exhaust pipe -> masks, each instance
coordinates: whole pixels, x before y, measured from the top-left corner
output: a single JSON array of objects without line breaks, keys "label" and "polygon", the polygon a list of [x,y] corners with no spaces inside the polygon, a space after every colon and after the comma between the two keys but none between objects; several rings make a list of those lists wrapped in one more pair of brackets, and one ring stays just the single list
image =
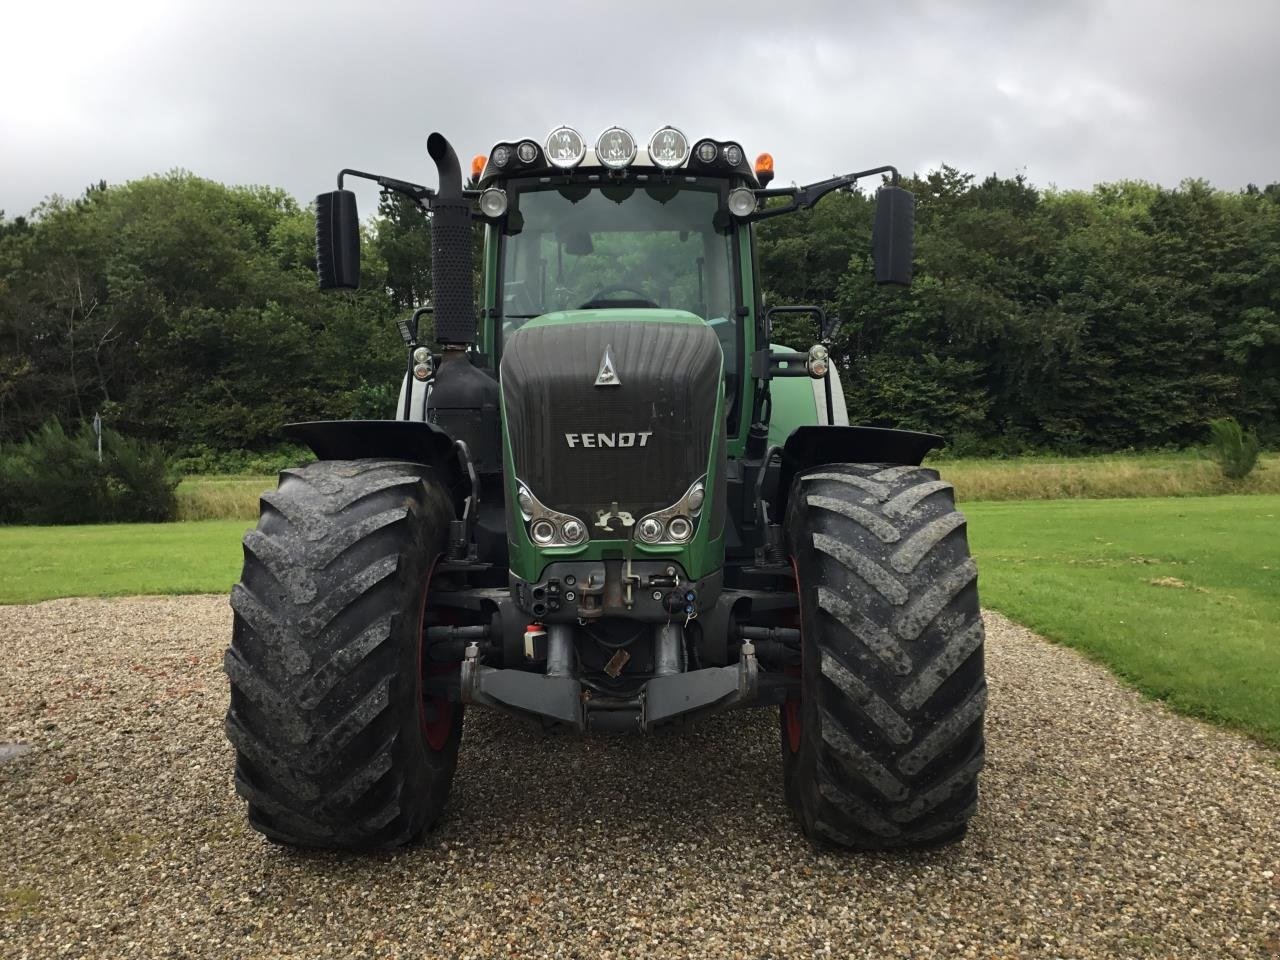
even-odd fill
[{"label": "exhaust pipe", "polygon": [[439,179],[438,191],[432,202],[432,272],[435,336],[443,346],[463,348],[477,341],[477,321],[473,289],[473,253],[470,202],[463,197],[461,168],[456,153],[445,137],[433,132],[427,140],[427,149],[437,168]]}]

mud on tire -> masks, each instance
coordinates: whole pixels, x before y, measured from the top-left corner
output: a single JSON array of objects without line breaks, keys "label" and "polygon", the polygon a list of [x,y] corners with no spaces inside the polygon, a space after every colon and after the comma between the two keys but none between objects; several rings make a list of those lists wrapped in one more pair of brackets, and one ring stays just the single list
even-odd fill
[{"label": "mud on tire", "polygon": [[418,837],[441,815],[453,775],[462,725],[461,710],[433,716],[422,705],[420,646],[422,614],[431,567],[445,546],[453,509],[447,494],[427,467],[392,460],[321,461],[281,473],[278,489],[263,495],[258,527],[245,535],[243,576],[232,592],[233,638],[224,662],[232,687],[225,732],[236,749],[235,785],[248,804],[249,824],[272,840],[307,847],[386,850]]},{"label": "mud on tire", "polygon": [[961,837],[976,809],[978,777],[984,758],[983,723],[986,693],[976,571],[968,549],[963,516],[955,509],[952,489],[935,471],[918,467],[839,464],[815,468],[796,478],[791,490],[785,528],[800,591],[803,654],[801,701],[782,707],[782,739],[786,799],[804,832],[816,842],[861,850],[930,845]]}]

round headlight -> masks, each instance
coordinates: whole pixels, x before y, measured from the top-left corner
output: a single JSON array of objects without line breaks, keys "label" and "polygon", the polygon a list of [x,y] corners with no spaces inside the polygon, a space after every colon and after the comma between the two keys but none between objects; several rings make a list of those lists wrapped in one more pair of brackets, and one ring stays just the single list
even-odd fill
[{"label": "round headlight", "polygon": [[479,207],[482,214],[490,218],[497,218],[506,213],[508,202],[506,192],[499,188],[491,187],[483,191],[479,199]]},{"label": "round headlight", "polygon": [[585,143],[580,133],[571,127],[563,126],[552,131],[546,140],[545,150],[547,157],[552,164],[563,169],[569,169],[579,165],[585,156]]},{"label": "round headlight", "polygon": [[538,153],[538,148],[536,144],[527,140],[520,143],[517,148],[517,157],[523,163],[528,164],[533,162],[537,159]]},{"label": "round headlight", "polygon": [[619,127],[611,127],[603,132],[598,139],[595,149],[597,158],[604,165],[613,169],[620,169],[626,167],[635,159],[637,148],[634,138],[629,132]]},{"label": "round headlight", "polygon": [[728,193],[728,206],[731,213],[738,218],[746,217],[756,211],[757,199],[753,191],[747,187],[736,187]]},{"label": "round headlight", "polygon": [[649,143],[648,152],[651,159],[656,165],[665,169],[673,169],[684,163],[688,155],[688,142],[684,134],[674,127],[668,126],[655,132]]},{"label": "round headlight", "polygon": [[640,539],[646,542],[651,543],[658,541],[661,537],[663,530],[661,522],[654,518],[650,517],[642,520],[638,526],[638,535]]},{"label": "round headlight", "polygon": [[696,516],[702,508],[705,498],[705,491],[703,486],[700,482],[692,490],[689,494],[686,501],[689,511]]},{"label": "round headlight", "polygon": [[718,151],[717,145],[713,141],[705,140],[699,143],[695,149],[695,154],[698,160],[705,164],[710,164],[715,161]]},{"label": "round headlight", "polygon": [[491,154],[490,161],[493,165],[500,168],[505,167],[510,160],[512,154],[511,149],[508,145],[500,144],[494,148]]},{"label": "round headlight", "polygon": [[743,153],[741,147],[735,144],[729,144],[724,147],[723,154],[725,161],[731,166],[735,167],[741,163],[743,159]]},{"label": "round headlight", "polygon": [[555,539],[556,531],[554,524],[549,519],[541,518],[532,524],[530,530],[530,534],[533,541],[540,545],[545,545],[550,543]]},{"label": "round headlight", "polygon": [[692,534],[693,528],[690,520],[682,516],[676,516],[669,522],[667,531],[669,539],[673,541],[680,542],[688,540]]},{"label": "round headlight", "polygon": [[417,347],[413,352],[413,361],[417,364],[424,364],[429,362],[431,357],[429,348],[425,347]]},{"label": "round headlight", "polygon": [[567,543],[574,544],[579,542],[585,537],[585,530],[581,522],[576,519],[570,519],[565,521],[562,527],[562,534],[564,539]]}]

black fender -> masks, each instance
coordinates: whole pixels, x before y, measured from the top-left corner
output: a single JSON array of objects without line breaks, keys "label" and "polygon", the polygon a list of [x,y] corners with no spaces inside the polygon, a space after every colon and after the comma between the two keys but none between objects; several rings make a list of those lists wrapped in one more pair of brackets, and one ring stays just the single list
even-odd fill
[{"label": "black fender", "polygon": [[938,435],[898,429],[839,425],[809,425],[798,427],[789,435],[783,447],[775,507],[771,514],[776,519],[785,516],[786,502],[795,475],[812,467],[830,463],[865,463],[901,465],[919,465],[928,452],[943,445],[945,441]]},{"label": "black fender", "polygon": [[361,459],[392,459],[418,463],[436,468],[448,488],[464,491],[467,479],[453,438],[436,424],[418,421],[382,420],[344,420],[340,421],[317,421],[286,424],[281,431],[284,437],[306,444],[320,460]]}]

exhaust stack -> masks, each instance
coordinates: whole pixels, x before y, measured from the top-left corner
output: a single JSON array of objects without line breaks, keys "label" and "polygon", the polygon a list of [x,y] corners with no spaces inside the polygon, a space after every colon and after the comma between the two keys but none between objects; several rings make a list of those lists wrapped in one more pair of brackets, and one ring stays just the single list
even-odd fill
[{"label": "exhaust stack", "polygon": [[477,322],[473,289],[473,255],[470,202],[463,198],[461,169],[456,153],[445,137],[433,132],[427,140],[427,149],[438,170],[439,186],[432,204],[432,272],[435,334],[441,345],[463,347],[475,343],[477,338]]}]

